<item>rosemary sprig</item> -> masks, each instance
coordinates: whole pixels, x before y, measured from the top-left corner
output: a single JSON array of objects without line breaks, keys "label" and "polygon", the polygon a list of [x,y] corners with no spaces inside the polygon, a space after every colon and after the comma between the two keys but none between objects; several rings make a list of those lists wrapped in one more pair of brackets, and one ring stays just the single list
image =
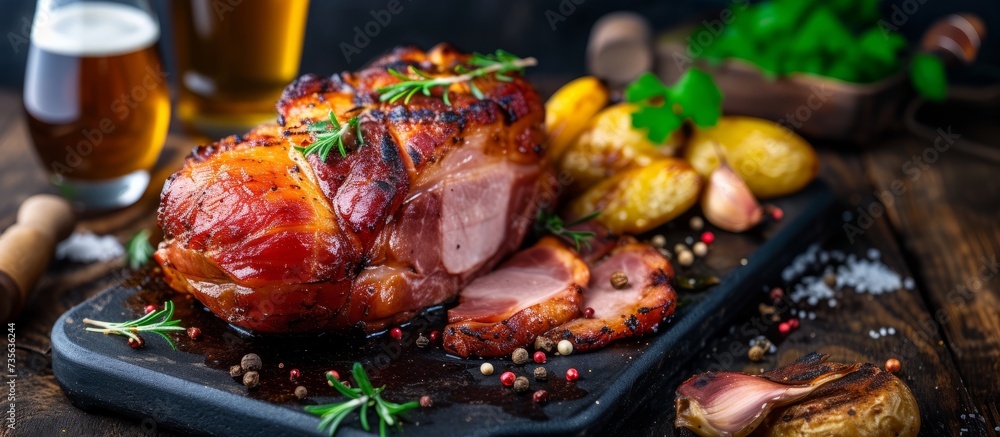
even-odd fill
[{"label": "rosemary sprig", "polygon": [[149,241],[150,233],[148,229],[143,229],[134,235],[126,244],[126,260],[129,267],[134,270],[138,269],[149,262],[151,256],[155,250]]},{"label": "rosemary sprig", "polygon": [[83,318],[83,323],[96,326],[86,328],[87,331],[126,336],[140,346],[144,343],[139,334],[143,332],[152,332],[164,338],[171,347],[176,351],[176,344],[165,332],[170,331],[182,331],[186,329],[180,325],[180,320],[173,320],[174,308],[172,301],[166,301],[162,310],[154,311],[134,320],[123,322],[110,322],[98,321],[87,318]]},{"label": "rosemary sprig", "polygon": [[591,248],[590,239],[596,236],[596,233],[589,231],[575,231],[568,228],[588,221],[600,215],[600,211],[595,211],[587,215],[567,223],[554,212],[543,209],[540,209],[535,224],[537,230],[543,233],[549,233],[563,238],[574,243],[576,247],[577,251],[581,250],[581,243],[586,245],[589,250]]},{"label": "rosemary sprig", "polygon": [[447,105],[451,105],[448,88],[454,83],[467,83],[473,95],[478,99],[483,99],[485,96],[475,83],[475,79],[492,74],[495,79],[506,82],[513,80],[507,73],[512,72],[522,73],[524,68],[537,65],[537,61],[534,57],[522,58],[502,50],[498,50],[492,54],[486,54],[474,53],[468,62],[469,66],[477,68],[471,68],[461,65],[455,66],[455,75],[433,77],[417,69],[411,65],[408,69],[408,75],[391,68],[388,72],[402,81],[382,87],[376,91],[380,94],[379,100],[383,102],[395,102],[403,98],[404,104],[408,104],[411,98],[418,93],[429,96],[434,88],[442,88],[442,99]]},{"label": "rosemary sprig", "polygon": [[419,402],[413,401],[403,404],[399,404],[387,401],[381,396],[385,386],[374,388],[360,363],[356,362],[353,366],[352,372],[357,388],[349,388],[343,384],[330,373],[326,376],[329,384],[350,400],[342,402],[323,405],[306,406],[304,411],[321,417],[321,421],[317,428],[322,431],[326,430],[329,436],[334,436],[340,424],[356,410],[360,408],[359,418],[363,429],[370,432],[371,428],[368,419],[368,409],[373,407],[379,419],[379,434],[383,437],[387,435],[387,427],[402,426],[398,416],[404,412],[419,407]]},{"label": "rosemary sprig", "polygon": [[309,130],[313,137],[313,142],[305,147],[296,147],[305,157],[316,152],[322,161],[326,161],[328,155],[334,146],[337,146],[339,152],[342,157],[346,157],[347,153],[343,136],[352,129],[355,129],[358,145],[364,145],[360,124],[360,120],[358,116],[352,118],[345,124],[341,124],[337,119],[333,111],[329,111],[329,121],[316,123],[309,126]]}]

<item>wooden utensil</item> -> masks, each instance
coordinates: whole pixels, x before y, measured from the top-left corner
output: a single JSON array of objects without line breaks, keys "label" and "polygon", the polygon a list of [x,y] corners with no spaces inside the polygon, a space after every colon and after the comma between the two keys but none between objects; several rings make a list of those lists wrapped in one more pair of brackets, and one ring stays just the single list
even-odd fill
[{"label": "wooden utensil", "polygon": [[0,236],[0,320],[9,321],[15,318],[27,303],[36,282],[51,260],[57,243],[69,236],[73,229],[75,218],[72,207],[67,201],[60,197],[52,195],[35,195],[24,201],[18,210],[17,221]]}]

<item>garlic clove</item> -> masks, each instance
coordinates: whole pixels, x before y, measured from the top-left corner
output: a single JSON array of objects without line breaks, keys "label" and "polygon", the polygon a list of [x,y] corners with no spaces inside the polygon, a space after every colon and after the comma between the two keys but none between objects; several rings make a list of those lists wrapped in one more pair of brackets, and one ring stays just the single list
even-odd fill
[{"label": "garlic clove", "polygon": [[756,226],[763,219],[763,209],[751,192],[745,181],[723,159],[718,166],[712,172],[702,197],[702,208],[706,219],[714,225],[724,230],[732,232],[743,232]]},{"label": "garlic clove", "polygon": [[702,436],[729,436],[742,437],[751,433],[773,409],[799,401],[824,385],[857,371],[862,363],[851,364],[827,363],[828,355],[812,353],[786,366],[758,376],[735,372],[710,372],[694,376],[686,381],[677,389],[675,426],[685,427]]}]

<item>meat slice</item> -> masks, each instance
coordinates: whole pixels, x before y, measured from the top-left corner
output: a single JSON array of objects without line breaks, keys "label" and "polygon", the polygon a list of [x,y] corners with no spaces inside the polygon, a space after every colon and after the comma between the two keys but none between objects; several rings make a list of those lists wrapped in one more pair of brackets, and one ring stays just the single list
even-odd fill
[{"label": "meat slice", "polygon": [[444,330],[443,345],[448,352],[464,357],[474,356],[491,357],[508,355],[516,349],[532,342],[539,335],[580,315],[583,287],[588,281],[590,272],[585,263],[574,253],[553,237],[546,237],[530,248],[516,254],[492,273],[478,278],[461,291],[459,304],[448,312],[449,325]]},{"label": "meat slice", "polygon": [[[583,297],[583,308],[591,308],[595,311],[592,318],[579,318],[546,332],[544,336],[556,342],[565,339],[573,343],[575,351],[586,351],[601,348],[615,340],[652,333],[673,314],[676,306],[677,294],[668,281],[673,275],[673,269],[669,262],[651,246],[641,243],[630,243],[614,249],[607,258],[597,263],[591,270],[591,279]],[[624,272],[628,278],[628,284],[623,290],[616,289],[611,285],[610,278],[616,272]]]},{"label": "meat slice", "polygon": [[[171,288],[190,293],[228,323],[259,332],[293,332],[358,328],[371,332],[405,320],[416,311],[454,298],[460,289],[493,268],[520,247],[530,224],[521,218],[535,216],[543,191],[553,182],[551,172],[544,164],[543,132],[544,108],[537,91],[519,74],[511,73],[509,82],[486,76],[477,78],[475,95],[465,83],[449,87],[450,106],[438,95],[417,94],[407,101],[381,102],[377,89],[400,81],[388,68],[405,73],[411,66],[431,76],[452,75],[457,68],[470,68],[470,56],[441,44],[428,52],[412,48],[399,48],[364,70],[325,77],[307,74],[288,86],[277,104],[278,118],[247,133],[196,148],[163,188],[158,217],[165,238],[155,255]],[[316,153],[305,156],[297,149],[317,140],[311,132],[332,115],[342,123],[358,116],[360,128],[345,135],[346,157],[334,150],[323,160]]]}]

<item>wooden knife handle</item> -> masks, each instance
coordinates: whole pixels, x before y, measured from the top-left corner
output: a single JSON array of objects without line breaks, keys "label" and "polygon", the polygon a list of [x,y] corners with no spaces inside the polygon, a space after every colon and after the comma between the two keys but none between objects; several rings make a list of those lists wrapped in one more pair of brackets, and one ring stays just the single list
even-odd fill
[{"label": "wooden knife handle", "polygon": [[0,235],[0,320],[9,321],[16,317],[27,302],[36,282],[51,260],[56,244],[68,236],[73,230],[75,219],[72,207],[65,199],[51,195],[37,195],[29,198],[19,208],[16,223]]}]

